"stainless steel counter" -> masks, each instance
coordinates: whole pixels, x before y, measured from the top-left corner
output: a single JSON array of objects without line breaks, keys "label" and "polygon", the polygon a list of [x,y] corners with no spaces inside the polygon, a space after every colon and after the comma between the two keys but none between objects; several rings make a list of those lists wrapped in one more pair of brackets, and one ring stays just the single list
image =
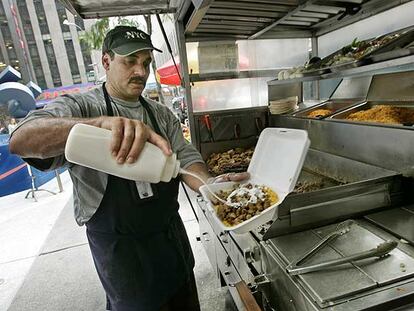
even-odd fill
[{"label": "stainless steel counter", "polygon": [[[362,310],[375,307],[381,310],[381,305],[393,300],[394,308],[406,303],[405,296],[410,295],[414,300],[414,260],[412,254],[397,248],[384,258],[368,259],[324,270],[296,276],[290,276],[286,270],[288,263],[299,257],[325,236],[336,228],[337,224],[327,226],[274,238],[262,243],[262,252],[267,254],[263,257],[264,270],[270,281],[267,295],[274,296],[280,290],[277,285],[284,282],[296,290],[290,290],[291,298],[298,304],[296,310],[319,310],[323,308],[335,306],[334,310]],[[357,220],[348,234],[340,237],[309,259],[309,264],[315,263],[325,260],[343,257],[372,248],[387,239],[396,239],[384,231],[363,220]],[[291,303],[286,304],[286,298],[274,302],[283,310],[290,310]],[[371,300],[370,295],[376,295],[375,301]],[[414,250],[410,245],[410,251]],[[389,310],[387,306],[384,310]],[[301,297],[292,297],[296,295]]]},{"label": "stainless steel counter", "polygon": [[[240,279],[247,283],[263,310],[331,310],[340,311],[375,310],[407,310],[414,302],[414,200],[412,193],[414,186],[414,149],[413,128],[406,126],[381,126],[374,124],[358,124],[347,122],[303,118],[288,115],[284,116],[270,116],[270,126],[303,129],[307,130],[311,141],[311,147],[304,164],[299,180],[303,185],[315,183],[318,187],[301,187],[309,192],[289,194],[280,206],[273,220],[248,233],[241,235],[221,231],[200,200],[199,205],[205,216],[208,232],[215,236],[215,241],[207,252],[228,286]],[[350,261],[341,265],[298,275],[289,272],[292,263],[312,248],[334,230],[341,221],[350,219],[355,221],[348,233],[331,242],[303,264],[307,265],[345,258],[375,248],[384,241],[398,242],[398,246],[385,257]],[[369,94],[370,98],[375,100],[387,93],[386,99],[411,100],[414,90],[411,86],[414,72],[373,78]],[[390,91],[389,84],[399,84]],[[220,148],[218,144],[213,143],[212,148]],[[397,77],[405,81],[399,83]]]}]

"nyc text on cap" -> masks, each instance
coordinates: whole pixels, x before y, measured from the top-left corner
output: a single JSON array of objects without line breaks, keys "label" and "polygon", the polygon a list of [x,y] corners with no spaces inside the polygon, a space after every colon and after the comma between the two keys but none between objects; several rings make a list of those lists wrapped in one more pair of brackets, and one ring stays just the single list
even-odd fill
[{"label": "nyc text on cap", "polygon": [[135,27],[127,26],[117,26],[108,32],[104,40],[102,51],[103,53],[107,52],[111,50],[117,54],[122,56],[126,56],[142,50],[155,50],[159,52],[163,52],[153,46],[149,35]]}]

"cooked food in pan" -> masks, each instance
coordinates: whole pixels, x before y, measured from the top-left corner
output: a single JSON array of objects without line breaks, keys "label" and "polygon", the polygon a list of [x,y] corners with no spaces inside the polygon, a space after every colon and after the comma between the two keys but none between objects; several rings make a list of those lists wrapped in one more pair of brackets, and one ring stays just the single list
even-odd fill
[{"label": "cooked food in pan", "polygon": [[325,187],[324,183],[322,181],[318,181],[312,182],[304,181],[306,182],[297,182],[293,191],[292,191],[294,194],[305,193],[319,190]]},{"label": "cooked food in pan", "polygon": [[306,116],[313,118],[318,118],[326,116],[331,114],[334,112],[330,109],[317,109],[312,111]]},{"label": "cooked food in pan", "polygon": [[221,198],[231,204],[233,203],[237,203],[237,207],[227,205],[218,201],[213,204],[215,210],[220,220],[227,226],[235,226],[257,215],[274,204],[279,201],[277,194],[268,187],[261,185],[254,185],[250,183],[246,184],[241,184],[235,185],[233,189],[228,191],[221,191],[216,194]]},{"label": "cooked food in pan", "polygon": [[206,162],[210,173],[214,176],[226,173],[233,172],[239,172],[246,171],[250,163],[254,151],[254,147],[246,149],[242,148],[238,148],[232,149],[222,153],[214,153],[210,155]]},{"label": "cooked food in pan", "polygon": [[377,105],[369,109],[358,111],[347,116],[345,119],[355,121],[374,122],[390,124],[414,124],[414,109],[407,108],[401,107],[397,107],[389,105]]},{"label": "cooked food in pan", "polygon": [[324,63],[324,66],[333,66],[354,61],[359,60],[365,56],[385,45],[400,36],[400,34],[396,34],[388,35],[378,38],[371,40],[367,40],[359,41],[356,37],[352,43],[342,48],[338,53],[334,55]]}]

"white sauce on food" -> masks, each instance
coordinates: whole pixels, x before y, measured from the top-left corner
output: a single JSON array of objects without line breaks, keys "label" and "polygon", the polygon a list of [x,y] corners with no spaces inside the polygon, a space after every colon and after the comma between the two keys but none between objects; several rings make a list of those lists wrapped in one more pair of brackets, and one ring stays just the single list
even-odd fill
[{"label": "white sauce on food", "polygon": [[261,186],[253,186],[250,190],[247,186],[247,184],[243,184],[245,185],[240,185],[240,187],[236,189],[232,192],[230,194],[227,198],[227,202],[228,204],[232,204],[236,203],[237,204],[236,208],[247,206],[249,203],[255,204],[259,201],[258,200],[264,201],[265,199],[265,194]]}]

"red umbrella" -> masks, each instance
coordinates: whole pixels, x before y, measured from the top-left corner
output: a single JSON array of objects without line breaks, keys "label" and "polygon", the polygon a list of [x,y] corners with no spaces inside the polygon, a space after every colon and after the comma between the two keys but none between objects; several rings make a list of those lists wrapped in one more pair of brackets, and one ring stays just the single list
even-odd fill
[{"label": "red umbrella", "polygon": [[[163,65],[157,69],[157,75],[158,79],[161,84],[172,85],[181,85],[181,81],[179,75],[172,59],[171,59]],[[178,68],[180,68],[179,65],[179,61],[177,58],[176,63]]]}]

